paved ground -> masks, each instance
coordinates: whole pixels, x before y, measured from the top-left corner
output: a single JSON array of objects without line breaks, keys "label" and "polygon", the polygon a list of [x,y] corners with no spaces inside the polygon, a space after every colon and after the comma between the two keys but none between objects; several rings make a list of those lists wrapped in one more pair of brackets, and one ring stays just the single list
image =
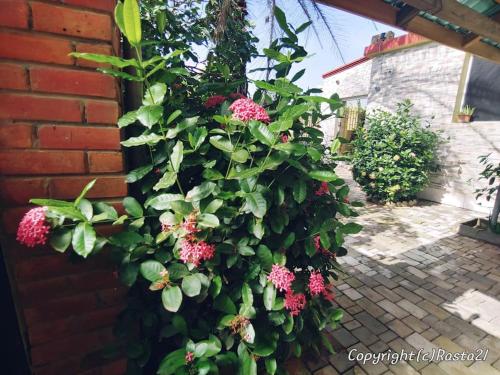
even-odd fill
[{"label": "paved ground", "polygon": [[[338,284],[336,301],[345,311],[341,326],[330,332],[337,354],[306,358],[303,363],[293,360],[289,366],[293,374],[333,375],[338,374],[442,374],[454,375],[459,374],[500,375],[500,248],[456,234],[457,224],[476,216],[475,212],[421,201],[416,207],[383,207],[371,205],[359,210],[361,215],[356,221],[364,225],[364,231],[348,240],[349,254],[339,260],[345,268],[346,274]],[[438,360],[432,362],[409,360],[393,364],[389,363],[367,364],[349,360],[348,354],[351,349],[358,349],[358,353],[408,352],[418,353],[420,349],[429,353],[440,348],[450,353],[470,352],[484,355],[488,348],[485,361],[469,360],[457,362]],[[358,189],[354,189],[351,199],[362,195]],[[349,178],[347,170],[341,170],[339,174]]]}]

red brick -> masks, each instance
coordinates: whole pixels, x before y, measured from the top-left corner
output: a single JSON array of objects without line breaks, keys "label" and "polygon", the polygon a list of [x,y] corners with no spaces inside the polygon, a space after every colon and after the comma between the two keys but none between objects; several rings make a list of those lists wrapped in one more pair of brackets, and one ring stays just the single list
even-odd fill
[{"label": "red brick", "polygon": [[32,90],[42,92],[71,94],[112,98],[116,97],[116,86],[114,78],[101,73],[48,67],[34,67],[30,69],[30,78]]},{"label": "red brick", "polygon": [[[76,43],[76,52],[85,53],[92,53],[106,55],[112,55],[112,50],[110,45],[102,44],[80,43]],[[98,63],[83,59],[76,59],[76,65],[83,67],[90,67],[94,68],[101,67],[109,67],[109,64]]]},{"label": "red brick", "polygon": [[50,4],[34,2],[31,5],[34,30],[60,34],[75,36],[91,39],[107,40],[111,40],[111,33],[112,25],[110,15],[103,14],[69,8],[62,6],[57,6]]},{"label": "red brick", "polygon": [[117,103],[112,101],[106,101],[88,100],[86,103],[86,119],[88,123],[95,123],[116,124],[118,119],[118,115],[119,109]]},{"label": "red brick", "polygon": [[73,59],[69,55],[72,51],[71,41],[37,34],[27,34],[0,32],[0,57],[18,60],[33,61],[71,65],[73,64]]},{"label": "red brick", "polygon": [[87,314],[84,314],[49,322],[41,322],[33,325],[29,331],[29,339],[31,345],[36,345],[56,339],[86,331],[102,328],[113,325],[116,320],[118,314],[124,309],[122,305],[112,307],[93,311]]},{"label": "red brick", "polygon": [[106,150],[120,150],[120,133],[118,128],[95,127],[83,126],[69,126],[45,125],[38,128],[39,147],[46,149],[83,149]]},{"label": "red brick", "polygon": [[61,277],[56,277],[45,280],[36,281],[27,283],[21,283],[18,288],[19,292],[19,297],[24,306],[28,307],[41,305],[51,300],[86,292],[120,286],[119,282],[113,273],[113,269],[109,269],[82,274],[72,275],[68,275]]},{"label": "red brick", "polygon": [[0,66],[0,86],[1,88],[21,90],[28,90],[28,83],[25,69],[23,66],[14,64],[2,63]]},{"label": "red brick", "polygon": [[123,157],[121,153],[109,152],[88,152],[88,164],[90,173],[108,173],[119,172],[123,171]]},{"label": "red brick", "polygon": [[[50,192],[52,198],[63,199],[70,199],[78,196],[83,187],[95,177],[76,177],[56,178],[52,178],[50,182]],[[101,176],[97,178],[96,185],[88,192],[87,197],[92,198],[105,198],[122,197],[127,194],[127,187],[124,176],[111,177],[105,176]]]},{"label": "red brick", "polygon": [[0,13],[0,25],[2,26],[27,29],[28,27],[28,20],[29,14],[28,7],[25,1],[21,0],[3,0],[1,6],[2,4],[2,10]]},{"label": "red brick", "polygon": [[114,339],[114,338],[111,328],[105,328],[101,330],[84,333],[48,343],[33,347],[31,350],[31,359],[33,365],[37,365],[49,363],[61,357],[73,355],[76,349],[81,352],[87,352],[96,351],[101,348],[107,343],[111,343]]},{"label": "red brick", "polygon": [[1,210],[2,216],[2,229],[8,234],[16,234],[18,224],[25,213],[28,211],[29,207],[16,207],[14,208],[5,208]]},{"label": "red brick", "polygon": [[48,193],[47,185],[44,179],[40,178],[31,179],[29,178],[16,178],[12,179],[6,179],[0,180],[0,200],[9,206],[14,205],[26,205],[31,198],[39,198],[46,197]]},{"label": "red brick", "polygon": [[19,119],[40,120],[61,121],[80,122],[82,118],[80,101],[76,99],[49,97],[25,94],[20,94],[0,93],[0,119]]},{"label": "red brick", "polygon": [[84,152],[74,151],[36,151],[0,151],[0,174],[11,175],[21,174],[34,175],[65,174],[70,174],[85,173]]},{"label": "red brick", "polygon": [[113,12],[116,2],[116,0],[62,0],[63,3],[78,6],[80,6],[84,8],[88,8],[102,10],[110,12]]},{"label": "red brick", "polygon": [[0,125],[0,148],[31,148],[32,144],[32,126],[27,124],[16,123],[18,124],[6,125]]}]

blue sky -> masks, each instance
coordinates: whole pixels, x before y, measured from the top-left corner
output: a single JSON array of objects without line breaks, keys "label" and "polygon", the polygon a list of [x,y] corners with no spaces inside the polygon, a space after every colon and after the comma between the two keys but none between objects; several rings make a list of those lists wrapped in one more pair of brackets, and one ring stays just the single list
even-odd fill
[{"label": "blue sky", "polygon": [[[391,30],[397,35],[405,33],[380,23],[375,23],[370,20],[333,8],[325,6],[320,6],[333,28],[334,34],[337,40],[346,63],[362,56],[364,48],[369,44],[373,35]],[[319,33],[321,37],[321,46],[311,27],[308,31],[303,33],[300,42],[306,45],[306,49],[312,56],[301,63],[300,69],[306,68],[306,72],[299,82],[302,87],[322,87],[322,74],[338,66],[343,63],[332,41],[325,28],[319,28]],[[268,15],[267,0],[250,0],[248,3],[250,20],[255,23],[254,33],[260,40],[259,51],[268,45],[269,25],[267,21]],[[296,0],[283,0],[276,3],[284,10],[289,22],[297,27],[305,21],[305,17]],[[249,68],[262,67],[264,63],[262,60],[253,62]],[[265,77],[258,74],[254,78],[261,79]]]}]

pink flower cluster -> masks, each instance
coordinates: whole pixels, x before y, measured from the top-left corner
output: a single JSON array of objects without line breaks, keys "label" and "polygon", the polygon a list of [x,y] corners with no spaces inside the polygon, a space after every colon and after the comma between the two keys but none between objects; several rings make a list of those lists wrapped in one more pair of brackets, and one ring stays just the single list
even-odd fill
[{"label": "pink flower cluster", "polygon": [[274,264],[270,273],[267,278],[270,282],[271,281],[278,290],[287,292],[291,291],[291,284],[295,279],[295,275],[284,266],[279,266],[281,265]]},{"label": "pink flower cluster", "polygon": [[194,353],[189,351],[187,353],[186,351],[185,360],[186,364],[190,363],[194,361]]},{"label": "pink flower cluster", "polygon": [[221,104],[227,99],[225,96],[219,95],[209,97],[205,102],[204,105],[205,108],[212,108],[217,106]]},{"label": "pink flower cluster", "polygon": [[289,139],[288,135],[284,134],[282,134],[281,137],[281,142],[283,143],[287,143]]},{"label": "pink flower cluster", "polygon": [[194,214],[190,214],[186,220],[185,220],[181,226],[188,234],[191,234],[196,233],[200,231],[196,226],[196,215]]},{"label": "pink flower cluster", "polygon": [[315,191],[315,195],[320,196],[330,193],[329,187],[327,182],[322,182],[319,188]]},{"label": "pink flower cluster", "polygon": [[180,259],[185,263],[191,263],[198,267],[202,261],[212,259],[215,254],[215,245],[207,244],[206,242],[202,241],[197,242],[191,239],[183,239],[181,246],[180,255]]},{"label": "pink flower cluster", "polygon": [[233,113],[233,118],[242,121],[246,121],[255,120],[267,123],[270,121],[270,117],[264,108],[256,103],[252,100],[248,98],[243,98],[237,100],[231,104],[229,108]]},{"label": "pink flower cluster", "polygon": [[284,304],[286,309],[289,310],[292,316],[296,316],[301,312],[299,311],[303,310],[306,304],[306,298],[304,294],[300,293],[295,294],[290,290],[286,292]]},{"label": "pink flower cluster", "polygon": [[322,275],[318,272],[312,272],[310,275],[309,279],[309,283],[308,285],[311,296],[319,295],[320,294],[324,292],[325,288],[324,280]]},{"label": "pink flower cluster", "polygon": [[30,210],[25,214],[19,225],[17,233],[17,241],[29,247],[33,247],[37,245],[43,245],[47,242],[48,236],[47,236],[50,230],[50,226],[46,222],[46,215],[47,207],[38,207]]}]

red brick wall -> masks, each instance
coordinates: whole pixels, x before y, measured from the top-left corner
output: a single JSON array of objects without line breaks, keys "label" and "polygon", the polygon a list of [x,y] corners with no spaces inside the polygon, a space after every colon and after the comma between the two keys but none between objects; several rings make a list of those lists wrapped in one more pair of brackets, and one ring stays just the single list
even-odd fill
[{"label": "red brick wall", "polygon": [[2,206],[2,248],[6,256],[21,325],[34,375],[121,374],[125,373],[123,361],[107,363],[92,354],[112,340],[111,326],[123,303],[124,290],[119,288],[110,261],[103,257],[74,264],[67,257],[43,248],[29,249],[17,245],[14,240],[17,224],[28,207],[30,197],[74,198],[89,180],[97,178],[98,182],[88,196],[114,202],[128,193],[123,176],[124,164],[119,142],[120,134],[115,124],[120,111],[120,93],[118,82],[95,71],[96,64],[77,60],[67,55],[73,51],[119,54],[119,40],[112,16],[115,0],[3,0],[0,15],[0,198]]}]

